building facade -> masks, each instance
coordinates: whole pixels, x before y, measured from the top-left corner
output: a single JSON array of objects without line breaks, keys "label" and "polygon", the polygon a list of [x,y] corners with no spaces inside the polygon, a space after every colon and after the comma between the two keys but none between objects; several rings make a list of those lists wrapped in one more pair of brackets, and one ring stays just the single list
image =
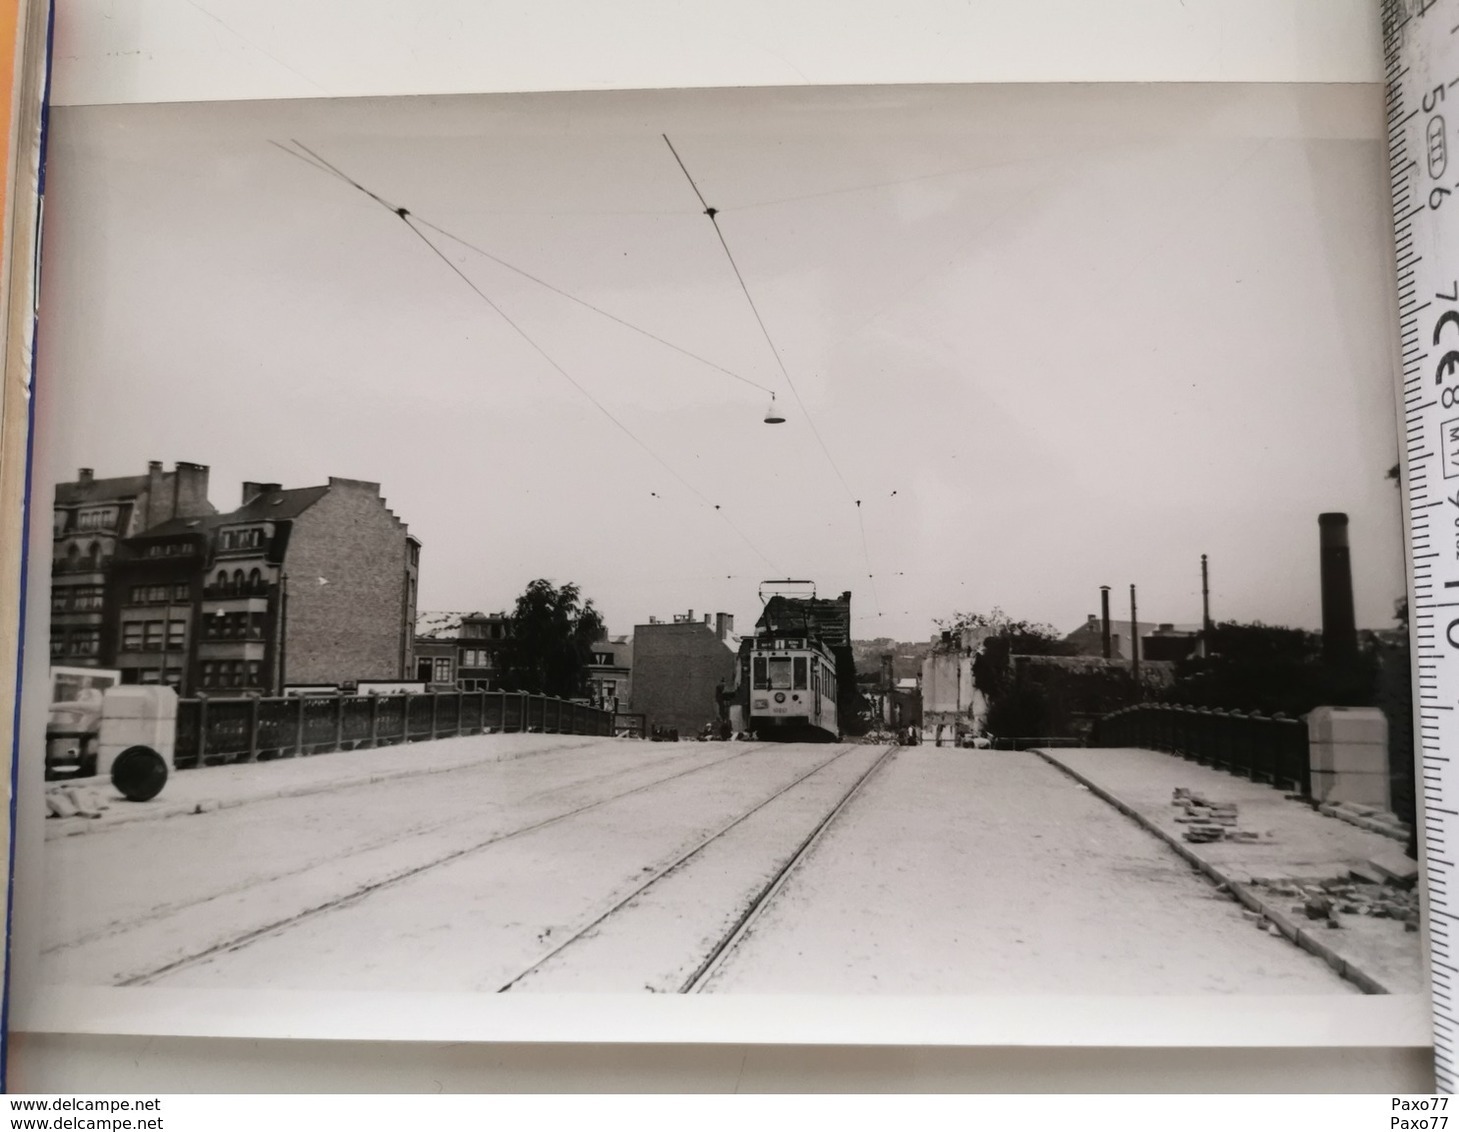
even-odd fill
[{"label": "building facade", "polygon": [[738,640],[733,631],[733,617],[723,613],[697,621],[692,610],[666,621],[655,619],[635,627],[633,638],[631,712],[645,716],[646,727],[675,729],[682,735],[692,735],[720,719],[726,691],[735,688]]},{"label": "building facade", "polygon": [[506,613],[432,611],[420,614],[416,620],[415,679],[440,690],[495,691],[501,688],[500,650],[509,633],[510,621]]},{"label": "building facade", "polygon": [[169,683],[185,694],[279,694],[289,685],[350,685],[360,680],[402,680],[411,656],[420,544],[386,505],[377,484],[334,477],[319,487],[285,489],[275,483],[245,482],[239,508],[220,515],[206,500],[207,468],[180,463],[172,474],[153,464],[148,476],[102,482],[89,477],[58,487],[53,582],[52,656],[56,663],[72,663],[78,603],[96,624],[93,663],[120,670],[125,683]]},{"label": "building facade", "polygon": [[920,688],[921,725],[927,742],[940,746],[955,746],[981,733],[986,719],[986,700],[974,684],[973,663],[984,632],[967,629],[961,633],[945,632],[933,640],[932,647],[924,660]]},{"label": "building facade", "polygon": [[588,669],[589,696],[593,705],[614,711],[627,710],[632,700],[633,642],[630,636],[613,636],[594,643],[592,647],[592,659]]},{"label": "building facade", "polygon": [[[55,665],[95,667],[111,661],[106,619],[108,576],[121,542],[151,527],[174,519],[212,516],[214,509],[207,499],[209,468],[180,461],[170,473],[154,460],[145,475],[97,479],[90,468],[79,469],[77,480],[56,485],[54,500],[50,638],[50,657]],[[191,601],[191,595],[176,590],[167,596],[168,603]],[[164,610],[158,620],[169,627],[173,614]]]}]

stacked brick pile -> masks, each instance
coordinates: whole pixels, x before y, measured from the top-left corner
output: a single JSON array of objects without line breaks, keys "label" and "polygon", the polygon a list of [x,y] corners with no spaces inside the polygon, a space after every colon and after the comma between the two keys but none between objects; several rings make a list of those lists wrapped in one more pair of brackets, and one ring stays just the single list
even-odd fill
[{"label": "stacked brick pile", "polygon": [[1271,898],[1292,898],[1291,911],[1310,920],[1324,920],[1329,928],[1342,928],[1341,916],[1362,916],[1400,921],[1410,933],[1419,930],[1419,894],[1392,883],[1374,883],[1368,879],[1349,878],[1323,880],[1278,880],[1256,879],[1251,882],[1254,887],[1264,888]]},{"label": "stacked brick pile", "polygon": [[1183,810],[1174,820],[1188,826],[1183,835],[1184,840],[1194,843],[1205,843],[1223,840],[1240,841],[1255,841],[1261,838],[1258,832],[1238,829],[1238,806],[1234,803],[1215,803],[1187,788],[1178,787],[1173,791],[1172,804]]}]

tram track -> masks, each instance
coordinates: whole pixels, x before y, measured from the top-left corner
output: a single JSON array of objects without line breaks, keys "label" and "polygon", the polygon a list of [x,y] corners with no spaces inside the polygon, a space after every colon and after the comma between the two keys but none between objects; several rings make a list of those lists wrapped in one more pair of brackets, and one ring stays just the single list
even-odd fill
[{"label": "tram track", "polygon": [[[893,745],[885,749],[866,770],[860,773],[804,838],[795,844],[787,858],[765,883],[755,890],[739,913],[677,989],[676,993],[699,993],[757,919],[783,887],[787,879],[807,857],[830,826],[880,768],[887,763],[897,747]],[[499,993],[512,991],[518,984],[587,939],[615,917],[628,912],[635,901],[668,878],[679,873],[727,835],[857,749],[856,745],[848,745],[711,833],[653,873],[603,911],[588,920],[497,989]]]},{"label": "tram track", "polygon": [[[711,771],[765,749],[773,744],[757,744],[709,763],[703,763],[536,821],[491,836],[357,886],[343,894],[239,932],[186,955],[115,980],[113,986],[141,986],[224,953],[236,951],[305,922],[355,904],[375,894],[502,843],[550,827],[627,798],[647,792],[687,776]],[[380,849],[424,839],[443,828],[471,820],[472,814],[451,818],[430,829],[418,829],[374,847]],[[142,930],[189,907],[185,906],[139,919],[110,935]],[[202,904],[226,895],[244,895],[270,882],[254,882],[227,894],[216,894],[195,903]],[[304,872],[333,863],[314,861]],[[363,850],[356,849],[334,860],[358,856]],[[285,873],[277,879],[288,880],[299,873]],[[69,943],[63,947],[73,948],[82,944]]]},{"label": "tram track", "polygon": [[[422,838],[479,819],[479,813],[464,813],[415,824],[386,836],[355,843],[343,850],[314,857],[294,867],[250,877],[195,897],[152,907],[145,915],[111,922],[42,949],[42,956],[57,954],[139,928],[152,921],[174,915],[262,886],[279,883],[339,861]],[[601,774],[595,774],[528,795],[524,800],[528,802],[581,789],[673,762],[675,758],[671,756],[646,765],[641,764]],[[435,776],[479,772],[482,764],[465,764],[430,773]],[[705,769],[762,748],[754,747],[701,766]],[[567,746],[534,752],[534,756],[569,752],[578,748]],[[368,790],[380,786],[378,782],[350,784],[346,789]],[[291,802],[300,795],[289,795],[268,802]]]},{"label": "tram track", "polygon": [[826,831],[850,804],[876,772],[889,761],[898,747],[892,744],[852,785],[828,813],[799,844],[790,858],[747,906],[727,933],[679,989],[679,994],[701,993],[760,916],[780,892],[793,872],[809,855]]}]

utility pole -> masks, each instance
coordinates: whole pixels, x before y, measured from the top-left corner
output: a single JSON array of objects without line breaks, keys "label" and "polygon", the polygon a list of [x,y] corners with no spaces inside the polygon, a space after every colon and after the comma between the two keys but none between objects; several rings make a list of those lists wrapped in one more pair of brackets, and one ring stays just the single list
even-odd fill
[{"label": "utility pole", "polygon": [[1140,643],[1138,631],[1136,596],[1136,587],[1132,582],[1130,590],[1131,624],[1132,674],[1138,694],[1140,683]]},{"label": "utility pole", "polygon": [[286,671],[288,623],[288,575],[286,571],[281,571],[280,582],[280,603],[279,638],[277,643],[279,682],[278,696],[286,696]]},{"label": "utility pole", "polygon": [[1101,595],[1102,625],[1102,657],[1107,660],[1111,659],[1112,652],[1111,626],[1109,596],[1111,588],[1107,585],[1100,586]]}]

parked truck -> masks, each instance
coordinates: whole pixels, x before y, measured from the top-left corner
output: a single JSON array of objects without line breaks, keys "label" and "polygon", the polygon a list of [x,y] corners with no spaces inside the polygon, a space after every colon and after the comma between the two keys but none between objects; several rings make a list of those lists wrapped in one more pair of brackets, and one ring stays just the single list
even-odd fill
[{"label": "parked truck", "polygon": [[122,685],[119,671],[78,668],[53,668],[45,745],[44,775],[47,781],[107,777],[124,796],[133,801],[148,801],[161,791],[172,768],[176,734],[177,696],[171,687],[152,685]]}]

